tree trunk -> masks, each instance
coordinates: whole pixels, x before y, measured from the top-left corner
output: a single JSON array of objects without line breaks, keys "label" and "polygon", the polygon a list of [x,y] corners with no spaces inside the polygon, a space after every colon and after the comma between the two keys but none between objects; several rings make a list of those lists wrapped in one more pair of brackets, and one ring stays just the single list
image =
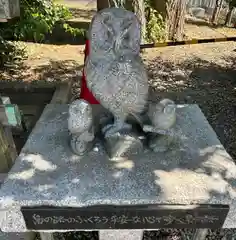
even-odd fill
[{"label": "tree trunk", "polygon": [[97,0],[97,11],[100,11],[101,10],[109,7],[109,0]]},{"label": "tree trunk", "polygon": [[177,8],[175,24],[175,35],[171,38],[174,40],[180,41],[183,40],[184,36],[184,29],[185,21],[186,11],[186,7],[187,3],[186,0],[179,0],[179,2]]},{"label": "tree trunk", "polygon": [[211,22],[212,24],[216,25],[218,21],[218,17],[223,4],[223,0],[216,0],[216,4],[212,15]]},{"label": "tree trunk", "polygon": [[166,25],[167,39],[172,40],[174,40],[175,30],[176,25],[175,22],[176,18],[177,6],[178,2],[174,0],[170,0],[167,2],[166,11],[166,15],[165,17]]},{"label": "tree trunk", "polygon": [[142,0],[135,0],[134,3],[134,11],[140,22],[141,26],[141,43],[143,44],[145,42],[146,32],[146,25],[145,8],[144,1]]},{"label": "tree trunk", "polygon": [[227,14],[225,22],[225,25],[229,27],[231,24],[231,22],[234,10],[234,7],[230,6],[230,8]]},{"label": "tree trunk", "polygon": [[184,35],[185,13],[186,15],[186,0],[155,0],[155,8],[162,16],[166,23],[166,27],[167,37],[170,40],[182,40]]}]

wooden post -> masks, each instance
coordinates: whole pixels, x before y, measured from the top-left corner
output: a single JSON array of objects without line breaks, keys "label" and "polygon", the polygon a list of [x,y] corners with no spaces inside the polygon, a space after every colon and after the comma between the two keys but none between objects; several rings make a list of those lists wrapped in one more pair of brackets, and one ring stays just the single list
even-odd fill
[{"label": "wooden post", "polygon": [[10,169],[15,161],[16,157],[17,157],[17,153],[11,130],[9,127],[5,127],[0,123],[0,165],[0,173],[7,173]]},{"label": "wooden post", "polygon": [[[0,121],[0,173],[7,173],[10,169],[12,166],[17,156],[17,153],[11,130],[10,127],[4,127]],[[2,99],[0,96],[0,104],[3,104]]]},{"label": "wooden post", "polygon": [[12,161],[8,147],[8,142],[5,135],[4,127],[3,127],[0,122],[0,173],[7,173],[9,169],[9,166]]}]

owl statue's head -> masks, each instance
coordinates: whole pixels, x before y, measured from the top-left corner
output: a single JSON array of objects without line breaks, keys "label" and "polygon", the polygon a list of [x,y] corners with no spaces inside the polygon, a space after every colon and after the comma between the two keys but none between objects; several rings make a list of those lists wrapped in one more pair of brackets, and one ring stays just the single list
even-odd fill
[{"label": "owl statue's head", "polygon": [[86,101],[82,99],[78,99],[74,101],[70,104],[69,109],[69,115],[71,116],[76,115],[78,117],[82,117],[87,118],[91,117],[92,113],[92,109],[90,104]]},{"label": "owl statue's head", "polygon": [[134,13],[129,11],[122,8],[108,8],[100,11],[94,16],[91,22],[90,27],[88,33],[88,37],[90,41],[90,56],[97,55],[103,56],[105,57],[111,55],[122,55],[131,54],[136,55],[140,53],[141,31],[140,22]]}]

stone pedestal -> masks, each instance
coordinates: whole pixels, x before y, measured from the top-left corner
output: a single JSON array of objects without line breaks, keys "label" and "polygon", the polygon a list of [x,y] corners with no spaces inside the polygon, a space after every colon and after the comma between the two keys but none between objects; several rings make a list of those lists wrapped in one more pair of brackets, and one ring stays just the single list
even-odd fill
[{"label": "stone pedestal", "polygon": [[[177,123],[175,129],[177,136],[176,141],[168,152],[156,153],[145,151],[139,155],[117,161],[113,161],[106,155],[102,143],[97,142],[93,150],[86,157],[80,157],[73,154],[68,145],[69,132],[67,128],[68,105],[48,105],[39,120],[2,186],[0,194],[0,209],[6,213],[1,215],[1,230],[7,232],[28,232],[24,219],[20,210],[20,206],[29,206],[46,205],[79,207],[103,204],[123,205],[144,204],[226,204],[231,206],[223,228],[236,228],[236,165],[219,141],[215,133],[197,105],[177,105]],[[100,235],[103,239],[109,232],[101,230]],[[133,231],[140,235],[141,231]],[[52,229],[56,232],[61,229]],[[77,230],[81,230],[78,224]],[[113,234],[117,232],[112,230]],[[126,232],[118,232],[122,234]]]},{"label": "stone pedestal", "polygon": [[54,240],[53,234],[51,233],[44,232],[40,232],[40,236],[41,240]]},{"label": "stone pedestal", "polygon": [[99,233],[99,240],[127,240],[142,240],[143,238],[143,231],[141,230],[101,230]]},{"label": "stone pedestal", "polygon": [[33,232],[29,232],[15,233],[14,232],[12,233],[8,232],[10,233],[2,232],[0,230],[0,239],[3,240],[33,240],[35,239],[35,235],[37,235]]}]

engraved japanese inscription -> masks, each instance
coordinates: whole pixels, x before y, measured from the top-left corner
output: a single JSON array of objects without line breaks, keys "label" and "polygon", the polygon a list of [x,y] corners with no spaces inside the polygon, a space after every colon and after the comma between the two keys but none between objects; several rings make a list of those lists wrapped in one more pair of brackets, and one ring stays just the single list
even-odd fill
[{"label": "engraved japanese inscription", "polygon": [[22,211],[28,229],[40,230],[55,229],[116,229],[144,229],[167,228],[176,228],[191,227],[202,228],[200,227],[209,228],[220,228],[223,224],[229,209],[229,207],[224,205],[202,205],[195,207],[180,205],[140,205],[138,206],[100,206],[77,208],[51,207],[37,207],[35,208],[23,207]]}]

